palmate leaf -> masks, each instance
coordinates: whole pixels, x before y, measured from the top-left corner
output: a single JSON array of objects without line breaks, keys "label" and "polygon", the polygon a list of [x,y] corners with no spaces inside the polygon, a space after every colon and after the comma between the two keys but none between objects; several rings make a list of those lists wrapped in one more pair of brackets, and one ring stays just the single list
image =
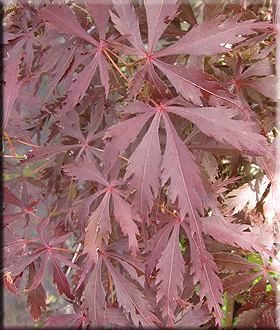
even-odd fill
[{"label": "palmate leaf", "polygon": [[110,4],[108,2],[108,6],[97,4],[97,11],[95,12],[93,6],[88,6],[89,11],[93,12],[95,19],[98,14],[98,10],[101,11],[101,15],[104,20],[102,24],[98,20],[99,30],[100,42],[94,39],[80,24],[71,9],[66,4],[62,3],[61,6],[57,5],[51,5],[44,8],[40,11],[40,17],[42,18],[50,24],[51,28],[62,33],[73,35],[86,41],[95,46],[95,48],[88,51],[88,53],[80,57],[82,63],[76,63],[77,65],[82,64],[88,68],[80,72],[78,76],[74,78],[74,82],[71,84],[68,95],[63,108],[59,115],[60,117],[66,113],[76,105],[83,97],[95,73],[98,66],[100,74],[101,82],[105,89],[106,95],[108,95],[109,89],[109,76],[108,71],[110,67],[105,58],[102,52],[102,47],[107,43],[103,40],[105,36],[105,26],[107,26]]},{"label": "palmate leaf", "polygon": [[39,13],[39,16],[46,21],[47,21],[50,26],[54,29],[62,33],[66,33],[67,34],[76,36],[83,39],[96,46],[100,44],[84,30],[73,13],[69,6],[62,2],[61,5],[56,4],[50,5],[41,9]]},{"label": "palmate leaf", "polygon": [[147,249],[149,253],[145,263],[146,265],[146,271],[145,273],[146,281],[148,281],[150,276],[158,261],[160,257],[162,252],[166,246],[167,241],[174,224],[170,221],[171,222],[159,230],[152,236],[148,242],[148,247]]},{"label": "palmate leaf", "polygon": [[190,309],[184,312],[182,318],[178,321],[175,324],[176,329],[179,328],[184,328],[182,329],[191,328],[196,328],[210,320],[213,316],[209,314],[209,311],[205,304],[200,303],[197,305],[192,309]]},{"label": "palmate leaf", "polygon": [[221,142],[227,142],[232,145],[237,149],[241,151],[250,151],[257,155],[268,153],[270,148],[266,140],[262,135],[255,133],[252,129],[253,124],[242,120],[231,119],[238,114],[238,110],[222,107],[216,107],[210,108],[206,107],[200,108],[182,108],[170,106],[166,108],[166,110],[188,119],[192,122],[203,132],[207,135],[214,137],[217,140]]},{"label": "palmate leaf", "polygon": [[143,221],[147,222],[147,217],[153,205],[153,200],[156,198],[159,187],[159,183],[161,159],[161,151],[159,141],[158,132],[160,120],[160,113],[157,113],[154,117],[147,132],[138,147],[129,159],[129,162],[124,179],[126,179],[133,175],[129,182],[128,186],[131,192],[137,187],[133,198],[133,204],[138,210]]},{"label": "palmate leaf", "polygon": [[156,285],[158,285],[157,300],[157,304],[162,298],[164,303],[163,308],[163,312],[164,316],[167,316],[167,326],[173,326],[175,317],[174,312],[176,305],[176,299],[178,295],[179,295],[183,288],[183,276],[185,267],[185,263],[182,255],[179,243],[179,235],[180,223],[176,222],[173,229],[172,233],[168,242],[158,261],[157,266],[158,274],[156,280]]},{"label": "palmate leaf", "polygon": [[173,204],[178,197],[178,204],[181,219],[183,220],[187,212],[191,222],[191,227],[194,232],[200,232],[202,229],[201,222],[197,221],[198,218],[197,209],[202,213],[202,202],[198,192],[203,194],[204,190],[201,179],[199,175],[199,169],[195,163],[193,154],[188,149],[181,140],[176,131],[168,115],[164,114],[164,120],[167,134],[166,143],[166,147],[162,163],[162,184],[164,184],[171,178],[169,194],[170,198]]},{"label": "palmate leaf", "polygon": [[63,293],[71,299],[74,297],[71,291],[70,286],[68,279],[62,271],[58,261],[72,268],[76,269],[80,269],[80,267],[76,265],[66,257],[61,254],[51,247],[66,241],[64,240],[73,234],[72,233],[68,233],[62,237],[54,239],[47,242],[45,231],[50,220],[48,216],[37,225],[37,231],[40,238],[43,244],[40,248],[34,251],[35,252],[31,251],[21,256],[17,256],[9,267],[7,267],[7,271],[14,275],[18,275],[22,272],[31,264],[36,260],[40,260],[39,258],[41,257],[40,266],[36,273],[32,278],[33,283],[29,285],[25,292],[29,292],[35,289],[39,286],[42,281],[47,265],[49,257],[53,268],[53,282],[57,284],[60,295],[64,294]]},{"label": "palmate leaf", "polygon": [[215,55],[229,51],[225,48],[225,44],[234,44],[242,42],[247,37],[241,36],[244,35],[254,34],[256,29],[261,29],[265,30],[272,26],[271,24],[266,22],[258,22],[254,20],[249,20],[242,22],[238,22],[241,16],[237,15],[222,22],[223,16],[217,17],[211,20],[207,20],[191,29],[185,36],[172,45],[166,48],[161,50],[155,54],[155,57],[168,56],[175,54],[207,55]]},{"label": "palmate leaf", "polygon": [[9,120],[12,110],[13,105],[16,100],[21,88],[23,84],[23,81],[18,81],[19,68],[20,60],[20,56],[19,56],[10,64],[9,69],[9,75],[6,71],[4,78],[6,82],[4,86],[3,93],[4,91],[4,109],[3,114],[4,116],[2,129],[5,130]]},{"label": "palmate leaf", "polygon": [[180,3],[176,0],[168,1],[170,0],[163,0],[157,1],[149,0],[145,0],[144,3],[145,8],[147,17],[148,31],[148,53],[150,54],[154,51],[158,41],[164,31],[168,25],[173,19],[175,15]]},{"label": "palmate leaf", "polygon": [[262,272],[253,272],[255,273],[250,273],[233,275],[225,277],[222,281],[223,285],[224,292],[227,292],[227,299],[229,299],[240,293],[241,293],[249,288],[249,287],[255,279],[262,275]]},{"label": "palmate leaf", "polygon": [[[155,193],[158,186],[159,167],[161,162],[158,138],[158,127],[160,118],[163,117],[165,123],[167,135],[166,146],[164,156],[161,165],[162,172],[161,177],[163,186],[171,178],[170,191],[170,198],[173,203],[178,197],[178,206],[180,210],[180,215],[183,220],[187,212],[193,220],[194,225],[191,227],[195,231],[200,231],[202,228],[197,220],[197,209],[202,212],[202,203],[197,191],[203,192],[202,182],[199,176],[199,170],[194,161],[194,157],[181,140],[176,131],[169,117],[165,112],[165,107],[155,108],[141,104],[141,102],[135,102],[132,107],[128,107],[128,112],[145,112],[142,114],[113,126],[105,137],[113,136],[113,140],[106,145],[105,158],[108,159],[111,149],[110,157],[115,157],[121,153],[136,136],[148,119],[153,115],[155,116],[149,129],[141,143],[136,149],[133,154],[128,160],[132,162],[128,167],[126,178],[133,174],[135,174],[130,181],[130,190],[136,188],[135,204],[140,208],[141,215],[147,216],[147,213],[152,204],[148,198],[155,197]],[[154,172],[147,173],[147,164],[151,164],[150,150],[155,152],[155,160],[153,166]],[[138,124],[136,131],[134,123]],[[142,157],[144,151],[147,155]],[[154,190],[152,195],[151,187]],[[136,169],[138,173],[135,177]],[[139,172],[142,176],[137,176]],[[125,140],[126,136],[130,138]],[[117,160],[113,159],[113,163]],[[129,129],[129,124],[132,124]]]},{"label": "palmate leaf", "polygon": [[223,289],[222,283],[220,279],[217,275],[218,271],[218,268],[216,264],[212,255],[207,251],[203,242],[201,242],[202,238],[200,233],[196,233],[192,236],[191,232],[186,223],[182,223],[182,227],[183,227],[188,237],[190,243],[191,253],[191,272],[193,275],[193,281],[195,285],[199,280],[200,288],[200,299],[202,300],[205,294],[207,295],[207,304],[210,311],[214,308],[215,316],[215,320],[216,324],[222,325],[222,319],[224,316],[220,307],[223,303],[222,291]]},{"label": "palmate leaf", "polygon": [[153,60],[152,63],[160,69],[167,77],[172,84],[181,95],[188,100],[190,100],[196,105],[201,105],[201,99],[203,96],[206,100],[215,105],[219,104],[222,102],[228,102],[231,104],[236,104],[236,101],[232,100],[234,95],[226,89],[212,76],[203,71],[198,68],[194,67],[175,66],[170,64],[165,63],[159,60]]},{"label": "palmate leaf", "polygon": [[[156,44],[164,30],[172,20],[178,6],[174,1],[168,3],[164,1],[160,1],[152,2],[148,1],[144,2],[147,17],[148,31],[148,51],[145,50],[140,34],[138,21],[135,16],[134,10],[128,1],[115,1],[114,4],[119,17],[114,14],[111,14],[113,22],[120,33],[124,35],[128,34],[127,38],[134,47],[132,50],[126,46],[119,47],[121,51],[128,55],[137,55],[146,58],[147,62],[157,66],[160,70],[164,72],[170,81],[183,96],[194,101],[197,105],[200,104],[201,89],[206,94],[207,102],[210,95],[217,102],[217,98],[221,100],[226,100],[232,104],[236,103],[231,100],[232,94],[216,81],[206,84],[203,76],[214,81],[213,77],[205,73],[194,68],[186,68],[182,66],[178,66],[170,65],[158,60],[159,57],[167,56],[177,54],[206,55],[215,55],[228,50],[223,46],[227,43],[239,43],[245,39],[242,34],[256,33],[254,29],[259,29],[263,31],[270,28],[271,24],[264,22],[256,22],[252,20],[244,22],[238,22],[240,16],[236,15],[235,17],[228,19],[221,23],[223,17],[219,17],[203,23],[194,27],[183,37],[172,45],[153,54]],[[145,74],[141,74],[141,69],[137,74],[142,80]],[[134,80],[132,85],[138,84],[138,77]],[[131,93],[135,95],[134,87],[131,87]],[[145,65],[143,70],[147,69]],[[159,88],[158,84],[154,85]]]},{"label": "palmate leaf", "polygon": [[[41,307],[46,313],[46,307],[47,309],[46,303],[47,295],[45,290],[42,284],[40,283],[37,288],[34,289],[28,292],[28,297],[26,303],[26,308],[31,307],[30,310],[30,314],[32,321],[40,322],[42,312],[41,311]],[[34,264],[33,263],[29,265],[29,274],[28,281],[26,289],[32,286],[33,278],[36,272]]]},{"label": "palmate leaf", "polygon": [[[132,206],[121,197],[122,196],[114,186],[120,184],[117,182],[109,183],[98,169],[94,162],[85,157],[83,160],[79,160],[74,164],[64,167],[64,171],[69,175],[74,177],[77,180],[88,180],[100,183],[108,189],[105,195],[107,197],[102,206],[94,216],[97,216],[90,226],[89,229],[91,233],[87,237],[87,243],[90,246],[95,246],[95,250],[89,253],[96,253],[96,242],[97,236],[99,241],[98,245],[100,245],[102,238],[108,238],[108,231],[110,228],[107,209],[109,206],[109,199],[111,196],[114,204],[114,208],[113,212],[116,220],[119,223],[124,235],[128,235],[129,241],[129,245],[134,255],[138,246],[136,235],[140,234],[137,226],[133,220]],[[99,231],[101,230],[101,226],[105,226],[101,236],[98,236]],[[96,260],[96,254],[92,259]],[[88,252],[92,248],[89,248]]]},{"label": "palmate leaf", "polygon": [[106,327],[105,314],[106,309],[105,298],[105,290],[104,290],[101,278],[101,274],[102,258],[100,258],[96,263],[91,277],[86,286],[82,297],[83,305],[82,309],[87,312],[86,323],[93,327]]},{"label": "palmate leaf", "polygon": [[139,324],[145,327],[155,327],[156,323],[160,323],[156,316],[152,313],[153,309],[143,295],[137,288],[135,285],[119,274],[107,259],[108,258],[103,258],[103,260],[106,265],[114,283],[115,288],[118,302],[119,306],[123,307],[125,313],[130,316],[135,326],[139,326]]}]

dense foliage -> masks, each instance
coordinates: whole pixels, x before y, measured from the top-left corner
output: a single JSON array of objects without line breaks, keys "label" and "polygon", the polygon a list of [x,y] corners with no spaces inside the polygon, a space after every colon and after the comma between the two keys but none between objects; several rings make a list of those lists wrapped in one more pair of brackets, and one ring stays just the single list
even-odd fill
[{"label": "dense foliage", "polygon": [[[116,0],[69,1],[47,0],[35,1],[15,0],[4,3],[4,112],[3,127],[4,209],[3,236],[5,288],[18,295],[25,295],[32,321],[51,327],[66,326],[87,328],[112,326],[175,327],[245,327],[276,328],[276,297],[279,268],[278,250],[279,188],[277,177],[279,158],[276,152],[277,136],[275,59],[279,1],[208,1],[146,0],[142,1]],[[43,278],[49,268],[58,291],[72,307],[72,313],[50,311],[46,315],[47,299]]]}]

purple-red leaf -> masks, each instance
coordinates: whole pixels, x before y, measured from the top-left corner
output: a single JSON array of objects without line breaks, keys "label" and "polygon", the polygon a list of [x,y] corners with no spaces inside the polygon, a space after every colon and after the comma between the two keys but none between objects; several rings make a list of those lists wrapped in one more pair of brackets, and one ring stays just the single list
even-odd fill
[{"label": "purple-red leaf", "polygon": [[187,213],[193,223],[192,230],[198,232],[203,229],[196,219],[198,218],[197,210],[202,211],[202,201],[198,194],[198,191],[203,192],[203,188],[201,179],[199,175],[199,169],[195,163],[193,155],[184,144],[176,132],[172,123],[168,115],[164,114],[164,120],[167,134],[165,154],[164,155],[162,165],[162,183],[165,184],[170,178],[171,181],[169,189],[169,196],[173,204],[177,198],[178,200],[178,205],[182,221]]},{"label": "purple-red leaf", "polygon": [[71,288],[68,279],[57,262],[56,258],[53,252],[51,252],[50,255],[52,263],[53,273],[53,284],[57,283],[57,287],[59,291],[60,296],[61,295],[64,293],[68,298],[73,299],[74,297],[71,291]]},{"label": "purple-red leaf", "polygon": [[187,311],[184,311],[182,318],[177,322],[175,324],[176,329],[179,328],[187,329],[188,328],[196,328],[205,323],[209,321],[212,317],[212,316],[209,312],[208,308],[200,303],[197,305],[192,309],[188,309]]},{"label": "purple-red leaf", "polygon": [[89,1],[86,2],[86,8],[93,19],[96,26],[98,30],[100,38],[100,40],[104,40],[106,35],[108,21],[110,17],[109,9],[110,10],[112,6],[112,1],[110,0],[97,0],[99,1],[94,1],[94,3]]},{"label": "purple-red leaf", "polygon": [[119,306],[123,307],[125,313],[129,314],[135,326],[139,326],[139,324],[145,327],[155,327],[155,323],[159,322],[155,315],[152,313],[153,309],[145,298],[143,294],[138,290],[136,286],[119,274],[106,258],[103,259],[111,275],[115,288],[118,302]]},{"label": "purple-red leaf", "polygon": [[216,264],[212,255],[207,251],[203,242],[201,242],[201,234],[197,233],[196,232],[193,236],[185,223],[182,224],[182,225],[189,239],[191,251],[191,272],[193,275],[193,282],[195,285],[199,280],[200,288],[200,300],[202,300],[206,293],[207,296],[207,304],[210,311],[214,310],[216,319],[215,322],[220,325],[222,324],[222,319],[224,316],[220,307],[223,303],[222,291],[223,289],[222,283],[220,279],[217,275],[218,271],[218,268]]},{"label": "purple-red leaf", "polygon": [[158,41],[160,37],[169,24],[173,19],[175,15],[177,9],[180,3],[176,0],[162,0],[158,1],[150,0],[145,0],[144,3],[146,11],[148,28],[148,53],[150,54],[154,51]]},{"label": "purple-red leaf", "polygon": [[75,180],[89,180],[91,181],[100,183],[105,186],[108,186],[108,183],[93,161],[87,157],[84,157],[82,160],[80,159],[74,164],[69,165],[64,167],[63,169],[66,174],[70,176],[74,177]]},{"label": "purple-red leaf", "polygon": [[61,7],[57,4],[50,5],[41,9],[39,13],[40,17],[49,23],[52,28],[60,32],[76,36],[83,39],[96,46],[100,45],[96,40],[89,35],[81,26],[76,17],[69,7],[69,6],[64,3],[61,3]]},{"label": "purple-red leaf", "polygon": [[6,82],[6,84],[5,82],[3,93],[4,91],[4,108],[3,113],[4,117],[3,122],[2,129],[5,130],[9,120],[14,103],[16,100],[22,85],[22,81],[18,82],[19,66],[21,56],[18,56],[9,66],[9,69],[7,73],[7,69],[4,77]]},{"label": "purple-red leaf", "polygon": [[105,314],[106,309],[105,298],[105,291],[101,279],[101,271],[102,259],[99,260],[95,265],[93,272],[90,279],[87,284],[83,293],[82,299],[83,301],[83,306],[87,311],[87,316],[86,321],[90,326],[95,328],[102,327],[106,327]]},{"label": "purple-red leaf", "polygon": [[103,239],[108,244],[109,235],[111,232],[111,227],[109,209],[109,204],[111,193],[107,191],[97,209],[93,212],[88,221],[88,225],[86,229],[86,233],[83,253],[88,253],[87,258],[90,258],[92,262],[97,262],[98,258],[98,250],[102,250]]},{"label": "purple-red leaf", "polygon": [[133,176],[130,180],[128,185],[130,192],[136,189],[134,194],[133,205],[139,210],[142,220],[146,221],[149,213],[153,205],[153,200],[156,198],[159,187],[160,167],[162,158],[158,134],[159,124],[161,116],[159,111],[155,116],[147,132],[139,145],[129,159],[129,164],[124,178],[126,179],[133,175]]},{"label": "purple-red leaf", "polygon": [[[112,141],[106,145],[104,153],[105,153],[104,158],[106,159],[105,168],[106,171],[109,171],[117,160],[119,156],[121,156],[124,151],[127,147],[137,136],[142,128],[148,120],[155,113],[151,112],[147,112],[139,116],[134,117],[126,120],[110,127],[106,132],[104,136],[104,139],[112,137]],[[136,112],[138,108],[137,106],[142,103],[141,102],[137,102],[135,110]]]},{"label": "purple-red leaf", "polygon": [[262,275],[262,273],[260,272],[255,272],[253,273],[249,273],[233,275],[225,277],[222,281],[223,285],[224,292],[227,292],[227,299],[229,299],[242,292],[249,288],[249,287],[255,279]]},{"label": "purple-red leaf", "polygon": [[144,45],[141,38],[139,27],[139,22],[137,17],[136,17],[134,9],[132,5],[129,0],[113,0],[114,8],[117,12],[118,16],[111,12],[111,17],[113,22],[120,33],[124,35],[127,34],[127,38],[133,46],[137,49],[140,56],[145,56],[146,53]]},{"label": "purple-red leaf", "polygon": [[254,29],[263,28],[268,28],[269,23],[263,22],[255,22],[255,20],[246,20],[242,22],[237,22],[239,17],[235,16],[224,21],[223,23],[219,24],[221,21],[221,16],[211,20],[207,20],[191,29],[185,36],[172,45],[155,53],[156,57],[166,56],[176,54],[206,55],[214,55],[228,51],[225,44],[234,44],[239,43],[246,38],[241,36],[255,33]]},{"label": "purple-red leaf", "polygon": [[148,256],[146,260],[146,265],[147,265],[145,274],[146,278],[146,281],[148,281],[152,272],[156,265],[160,257],[162,252],[166,246],[167,241],[171,231],[174,226],[174,225],[170,220],[170,223],[166,225],[161,229],[156,232],[150,239],[148,242],[148,248],[147,248],[149,252]]},{"label": "purple-red leaf", "polygon": [[133,220],[132,213],[132,208],[130,204],[121,198],[117,192],[113,190],[112,193],[113,200],[114,204],[114,213],[116,221],[119,223],[123,233],[126,237],[128,234],[129,246],[132,250],[132,253],[135,254],[138,246],[136,235],[139,235],[139,231],[137,226]]},{"label": "purple-red leaf", "polygon": [[157,264],[158,274],[156,280],[156,284],[158,284],[157,303],[163,298],[164,303],[163,310],[164,316],[167,316],[167,326],[173,326],[174,324],[175,317],[174,313],[176,305],[176,297],[179,296],[183,288],[183,277],[185,268],[185,264],[180,247],[179,240],[179,234],[180,224],[181,223],[177,222],[174,224],[174,228],[168,243],[161,255]]},{"label": "purple-red leaf", "polygon": [[237,149],[241,151],[251,151],[258,155],[259,154],[265,154],[269,147],[266,141],[265,137],[253,131],[253,124],[246,121],[231,119],[238,114],[238,110],[222,107],[216,107],[190,108],[168,107],[166,110],[186,118],[193,122],[199,129],[207,135],[211,136],[221,142],[227,142],[232,145]]},{"label": "purple-red leaf", "polygon": [[[33,322],[40,322],[42,312],[41,311],[41,307],[46,313],[46,301],[47,297],[46,292],[42,284],[40,283],[37,287],[29,292],[28,293],[28,297],[26,303],[26,308],[31,307],[30,311],[30,315]],[[33,278],[35,274],[35,268],[33,264],[29,265],[29,277],[28,279],[27,288],[32,285]]]}]

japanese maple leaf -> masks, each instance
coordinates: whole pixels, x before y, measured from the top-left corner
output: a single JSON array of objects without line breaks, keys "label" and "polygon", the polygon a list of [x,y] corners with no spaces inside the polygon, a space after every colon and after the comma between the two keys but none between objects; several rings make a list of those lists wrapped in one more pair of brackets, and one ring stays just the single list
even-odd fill
[{"label": "japanese maple leaf", "polygon": [[164,297],[164,302],[163,309],[164,315],[167,315],[167,326],[173,326],[175,317],[174,312],[176,305],[176,299],[178,295],[179,295],[183,288],[184,261],[180,247],[179,242],[179,235],[180,223],[178,222],[174,224],[173,231],[165,248],[161,255],[157,264],[158,274],[156,280],[156,284],[158,285],[157,302],[158,302]]},{"label": "japanese maple leaf", "polygon": [[6,69],[6,71],[4,76],[5,82],[3,90],[4,94],[4,109],[3,113],[4,117],[3,122],[3,130],[5,130],[11,115],[12,109],[15,102],[22,86],[23,85],[23,81],[18,81],[19,67],[20,60],[20,56],[18,56],[18,57],[14,59],[12,63],[10,63],[9,70],[9,75]]},{"label": "japanese maple leaf", "polygon": [[71,324],[71,328],[80,328],[81,326],[85,326],[86,322],[85,323],[86,318],[85,314],[81,312],[81,306],[77,303],[74,300],[72,303],[75,313],[71,314],[54,314],[49,317],[45,320],[47,324],[46,325],[47,327],[52,328],[56,328],[60,327],[60,328],[68,326]]},{"label": "japanese maple leaf", "polygon": [[60,114],[60,116],[68,111],[82,99],[97,68],[99,68],[101,82],[105,89],[107,96],[109,91],[109,74],[108,76],[109,65],[103,54],[106,44],[105,38],[106,32],[106,28],[109,17],[109,9],[111,5],[109,1],[101,1],[94,6],[89,4],[88,3],[87,8],[95,21],[98,29],[100,40],[98,41],[91,36],[80,24],[71,9],[66,4],[46,6],[40,10],[40,17],[46,21],[50,25],[52,29],[56,30],[62,33],[69,34],[82,39],[94,47],[87,51],[80,64],[82,64],[87,67],[74,78],[74,82],[71,86],[63,110]]},{"label": "japanese maple leaf", "polygon": [[[105,186],[105,188],[101,190],[95,198],[103,194],[105,194],[101,202],[90,217],[86,231],[84,253],[87,253],[87,257],[85,267],[85,272],[81,279],[83,279],[85,275],[90,269],[93,263],[97,262],[98,256],[98,250],[102,250],[103,239],[107,244],[111,228],[111,222],[109,208],[110,199],[112,199],[114,207],[113,213],[116,221],[120,224],[121,229],[124,235],[128,235],[129,242],[129,246],[132,250],[132,253],[135,255],[138,245],[136,235],[138,235],[139,231],[133,219],[132,207],[128,202],[124,200],[121,192],[117,187],[122,184],[122,180],[115,180],[108,182],[103,175],[97,168],[94,162],[86,158],[85,158],[72,165],[66,166],[64,168],[65,173],[77,180],[89,180]],[[90,198],[90,203],[94,200]],[[80,286],[81,281],[79,283]]]},{"label": "japanese maple leaf", "polygon": [[51,145],[41,146],[35,150],[26,152],[27,158],[21,162],[24,164],[33,163],[47,158],[52,157],[63,152],[68,152],[74,155],[75,158],[79,158],[80,156],[84,154],[90,157],[94,155],[101,159],[101,154],[99,150],[91,144],[102,137],[104,133],[103,131],[100,132],[96,132],[101,121],[102,117],[98,111],[94,112],[95,111],[91,112],[91,116],[90,121],[88,128],[88,134],[85,136],[82,132],[80,126],[79,117],[76,111],[72,110],[67,113],[63,118],[63,120],[59,121],[56,126],[58,127],[63,137],[62,143],[59,145]]},{"label": "japanese maple leaf", "polygon": [[220,306],[223,304],[223,296],[222,298],[223,288],[222,283],[220,279],[217,274],[218,272],[218,268],[216,264],[212,255],[206,250],[205,245],[201,241],[202,236],[199,234],[192,235],[191,232],[186,223],[182,223],[182,226],[186,233],[188,237],[190,243],[191,253],[191,272],[193,275],[193,282],[195,285],[199,280],[200,286],[200,299],[202,300],[206,293],[207,296],[207,304],[210,311],[213,309],[215,313],[215,323],[221,325],[222,323],[222,319],[224,316]]},{"label": "japanese maple leaf", "polygon": [[[22,201],[18,199],[18,198],[7,186],[3,186],[3,190],[4,203],[15,205],[21,208],[23,210],[22,211],[15,213],[9,213],[9,214],[5,212],[4,217],[4,227],[13,221],[18,220],[21,216],[25,215],[27,222],[28,223],[30,219],[30,213],[32,213],[32,211],[36,204],[38,204],[38,201],[33,201],[27,205],[28,201],[23,198],[23,200]],[[27,195],[27,190],[23,192]],[[26,186],[24,186],[25,190],[26,190]]]},{"label": "japanese maple leaf", "polygon": [[[195,26],[176,42],[164,49],[154,52],[157,43],[166,28],[176,15],[176,11],[179,5],[178,1],[159,1],[145,0],[144,4],[146,11],[148,30],[148,49],[146,50],[142,41],[139,29],[139,24],[132,6],[128,0],[124,1],[115,0],[113,3],[116,14],[111,13],[112,19],[116,27],[121,34],[128,34],[127,40],[132,44],[133,48],[119,45],[116,47],[125,54],[132,56],[136,55],[141,57],[147,61],[142,69],[143,73],[137,72],[137,79],[133,80],[140,88],[144,79],[147,72],[150,80],[154,82],[160,91],[162,88],[162,84],[156,73],[151,67],[153,65],[157,66],[168,78],[177,90],[185,97],[192,100],[197,105],[201,104],[200,97],[207,95],[206,100],[212,102],[216,103],[219,99],[220,103],[226,101],[232,104],[237,104],[231,99],[232,94],[223,87],[209,75],[202,71],[195,68],[187,68],[183,66],[179,66],[169,65],[157,59],[164,56],[180,54],[201,55],[216,55],[227,51],[221,44],[231,43],[232,44],[239,43],[246,38],[241,36],[255,33],[255,28],[266,29],[270,26],[263,22],[259,23],[252,20],[244,22],[238,22],[240,15],[228,19],[221,23],[222,17],[217,18],[203,22],[199,25]],[[131,86],[133,96],[138,90]],[[206,87],[205,82],[205,78],[209,80]],[[191,88],[191,92],[187,91]],[[169,94],[168,88],[166,91]]]},{"label": "japanese maple leaf", "polygon": [[[26,304],[26,308],[31,307],[30,310],[30,314],[32,321],[40,322],[42,312],[41,311],[41,307],[46,312],[47,305],[46,304],[47,294],[41,282],[38,286],[27,293],[28,296]],[[36,270],[33,262],[29,266],[29,271],[28,280],[26,288],[27,291],[31,286],[32,288],[33,279],[36,273]]]},{"label": "japanese maple leaf", "polygon": [[[30,22],[26,12],[23,12],[21,16],[17,18],[14,22],[13,28],[5,31],[4,39],[6,44],[8,44],[9,52],[9,57],[6,63],[9,67],[13,61],[15,61],[21,51],[22,52],[23,58],[23,62],[25,65],[26,74],[31,71],[32,63],[35,54],[34,49],[35,46],[42,46],[34,35],[37,30],[44,25],[44,22],[36,15],[31,11],[29,13],[32,19],[31,24],[32,22],[31,29],[28,23]],[[8,43],[9,40],[11,45],[13,45],[11,49]],[[14,44],[14,40],[18,41]]]},{"label": "japanese maple leaf", "polygon": [[[87,311],[87,323],[92,327],[96,327],[105,326],[106,323],[105,318],[108,311],[108,307],[105,303],[105,293],[101,276],[101,266],[105,264],[111,275],[116,291],[116,296],[120,307],[123,307],[122,315],[130,316],[135,326],[140,323],[147,326],[154,326],[154,322],[159,323],[159,321],[152,312],[153,310],[149,303],[145,298],[141,291],[128,279],[123,272],[121,273],[115,269],[116,265],[116,262],[122,266],[130,276],[132,279],[136,279],[139,283],[138,277],[144,275],[144,271],[139,263],[132,260],[132,258],[122,249],[127,247],[127,245],[123,246],[121,242],[116,242],[106,247],[99,255],[97,263],[95,264],[93,272],[89,281],[87,284],[82,297],[83,303],[82,309]],[[111,258],[114,258],[114,263],[110,262]],[[116,250],[118,252],[112,252]]]},{"label": "japanese maple leaf", "polygon": [[[255,63],[248,67],[245,67],[240,54],[233,58],[235,59],[229,61],[229,65],[233,71],[233,75],[228,75],[224,72],[213,66],[215,73],[224,83],[224,85],[228,87],[230,91],[235,92],[240,100],[244,107],[248,107],[247,95],[258,92],[272,99],[272,100],[276,100],[276,78],[273,67],[272,63],[267,59],[262,60]],[[247,119],[252,120],[249,118],[255,116],[254,112],[247,110],[250,115]],[[262,104],[260,97],[259,99],[260,104]]]},{"label": "japanese maple leaf", "polygon": [[72,233],[67,233],[57,237],[53,236],[48,243],[46,238],[45,231],[47,225],[50,219],[48,217],[43,220],[37,225],[37,231],[40,238],[43,244],[40,248],[36,250],[15,258],[10,266],[5,269],[13,275],[17,275],[24,271],[28,266],[36,260],[41,260],[40,267],[32,279],[32,284],[24,292],[29,292],[37,288],[40,284],[44,275],[47,265],[49,257],[52,265],[53,273],[53,283],[56,283],[61,296],[64,293],[68,298],[72,299],[73,297],[70,286],[69,282],[66,276],[63,272],[58,262],[58,261],[63,263],[68,266],[75,269],[79,269],[79,267],[71,262],[68,258],[64,256],[56,250],[55,245],[65,242],[66,239],[72,235]]},{"label": "japanese maple leaf", "polygon": [[135,326],[139,326],[140,323],[143,326],[150,327],[154,327],[156,323],[160,323],[156,316],[152,313],[153,309],[149,303],[144,297],[143,293],[130,281],[121,275],[112,265],[107,258],[103,257],[103,260],[110,273],[115,287],[116,293],[117,298],[119,306],[123,307],[125,313],[129,314]]},{"label": "japanese maple leaf", "polygon": [[[156,197],[159,186],[159,177],[163,185],[171,178],[169,195],[173,203],[178,198],[181,220],[188,213],[194,222],[192,228],[195,232],[201,230],[196,210],[202,211],[201,199],[198,193],[203,194],[203,185],[199,174],[200,172],[193,155],[178,135],[170,118],[169,112],[178,115],[191,121],[205,134],[222,142],[226,141],[237,149],[247,153],[249,149],[252,154],[267,154],[272,152],[265,138],[261,135],[253,131],[253,124],[247,121],[231,119],[237,115],[238,110],[225,107],[211,107],[199,108],[186,106],[177,106],[172,104],[175,100],[171,99],[164,104],[154,108],[139,101],[131,102],[126,106],[120,109],[126,114],[140,114],[112,126],[105,132],[104,139],[113,138],[105,147],[104,158],[107,164],[105,171],[109,171],[114,165],[117,159],[136,138],[151,117],[154,117],[145,135],[130,157],[125,178],[132,176],[128,185],[130,193],[135,189],[133,203],[143,220],[146,220],[153,205],[151,201]],[[162,159],[158,134],[161,117],[165,125],[166,135],[166,145],[164,155]]]}]

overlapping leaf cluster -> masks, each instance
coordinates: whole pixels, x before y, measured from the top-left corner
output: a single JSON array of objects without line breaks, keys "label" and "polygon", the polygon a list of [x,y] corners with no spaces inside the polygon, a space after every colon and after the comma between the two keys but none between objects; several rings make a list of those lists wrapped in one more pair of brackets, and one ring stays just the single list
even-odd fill
[{"label": "overlapping leaf cluster", "polygon": [[[206,1],[197,8],[188,1],[166,0],[147,0],[132,3],[128,0],[62,1],[33,1],[19,0],[5,7],[4,61],[4,110],[3,133],[5,137],[4,238],[4,278],[6,287],[15,294],[26,293],[32,320],[39,321],[46,306],[47,295],[42,282],[46,270],[50,265],[54,283],[73,309],[73,314],[54,314],[46,319],[47,326],[104,327],[109,325],[155,327],[233,326],[231,306],[241,293],[245,297],[239,312],[240,325],[275,326],[275,295],[279,261],[277,257],[279,204],[277,140],[275,54],[279,5],[275,2],[257,5],[237,3],[225,0],[220,3]],[[21,279],[28,275],[26,287],[21,291]],[[228,308],[223,311],[226,291]]]}]

